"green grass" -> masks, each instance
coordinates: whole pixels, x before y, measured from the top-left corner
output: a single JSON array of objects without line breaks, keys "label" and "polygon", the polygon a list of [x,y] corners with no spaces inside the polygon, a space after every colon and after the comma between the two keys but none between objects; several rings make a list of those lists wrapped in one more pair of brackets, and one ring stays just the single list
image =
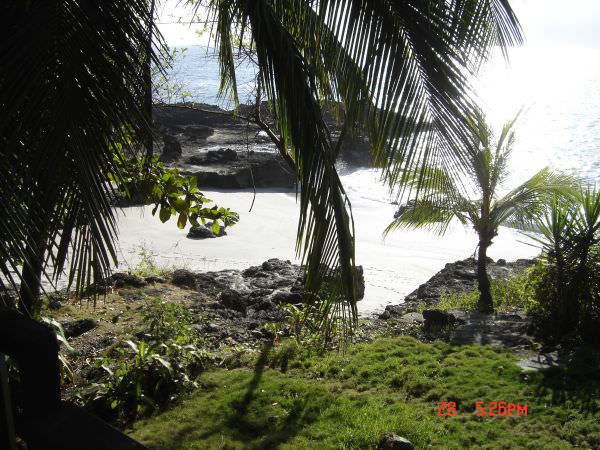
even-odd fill
[{"label": "green grass", "polygon": [[[533,292],[531,284],[531,270],[526,271],[509,278],[500,278],[491,280],[491,292],[495,309],[499,311],[515,308],[522,309],[529,313],[536,303],[533,297]],[[479,291],[475,288],[474,290],[464,293],[442,293],[439,303],[435,309],[445,310],[452,309],[475,310],[479,295]],[[428,309],[424,304],[421,309]]]},{"label": "green grass", "polygon": [[[446,449],[541,449],[600,448],[600,359],[597,353],[587,353],[585,362],[576,361],[570,370],[550,373],[522,374],[509,353],[487,346],[451,346],[438,342],[427,344],[408,337],[378,339],[372,343],[353,346],[345,353],[332,353],[321,356],[307,356],[292,343],[287,343],[260,356],[254,367],[231,370],[217,369],[200,376],[200,390],[168,411],[135,424],[131,435],[155,450],[194,449],[329,449],[374,448],[383,432],[395,432],[411,440],[417,448]],[[475,417],[475,402],[492,400],[528,404],[528,417]],[[455,417],[437,417],[437,401],[456,401],[459,411]]]}]

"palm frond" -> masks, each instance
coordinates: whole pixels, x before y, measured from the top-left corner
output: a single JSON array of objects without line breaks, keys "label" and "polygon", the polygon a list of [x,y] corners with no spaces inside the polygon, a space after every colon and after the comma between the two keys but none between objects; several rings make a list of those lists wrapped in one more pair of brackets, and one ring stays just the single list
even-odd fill
[{"label": "palm frond", "polygon": [[[335,170],[329,133],[322,119],[322,106],[339,104],[351,131],[368,135],[376,166],[383,167],[383,176],[391,189],[397,188],[397,181],[416,168],[431,165],[458,171],[464,158],[464,144],[470,137],[465,115],[475,110],[468,81],[493,46],[519,44],[522,39],[520,27],[508,2],[502,0],[408,1],[377,0],[307,1],[283,0],[270,1],[214,0],[210,4],[215,12],[223,11],[236,27],[251,34],[258,57],[262,89],[274,106],[275,121],[285,148],[294,159],[301,190],[301,213],[297,249],[307,263],[307,286],[316,286],[323,276],[339,265],[348,301],[354,303],[354,248],[350,206]],[[422,172],[415,191],[440,190],[445,180]],[[233,70],[229,49],[221,49],[221,73],[233,83]]]},{"label": "palm frond", "polygon": [[534,174],[531,178],[496,201],[492,208],[490,218],[496,227],[503,223],[516,228],[529,228],[533,223],[532,219],[542,213],[551,196],[573,196],[577,191],[580,180],[576,177],[554,172],[547,167]]},{"label": "palm frond", "polygon": [[465,142],[469,139],[465,114],[474,110],[464,69],[473,70],[487,54],[490,45],[519,43],[521,39],[520,28],[507,2],[467,1],[378,1],[369,2],[349,1],[319,1],[321,17],[325,17],[324,23],[339,39],[349,56],[348,61],[358,62],[366,76],[346,79],[344,83],[358,93],[366,81],[370,94],[370,102],[365,102],[363,98],[347,97],[344,110],[363,110],[359,117],[369,116],[368,129],[376,163],[385,169],[385,180],[394,188],[405,170],[424,165],[445,165],[456,170]]},{"label": "palm frond", "polygon": [[282,141],[294,160],[296,173],[301,185],[300,200],[301,211],[298,232],[297,250],[306,266],[306,290],[316,293],[325,279],[338,279],[337,283],[332,284],[344,297],[349,306],[346,311],[352,319],[356,318],[356,282],[352,217],[350,211],[350,206],[335,168],[335,155],[328,129],[323,120],[315,77],[303,55],[299,52],[294,39],[282,24],[272,3],[268,1],[238,2],[237,19],[243,28],[251,29],[253,41],[259,62],[260,80],[266,94],[274,106],[274,113]]},{"label": "palm frond", "polygon": [[[0,54],[4,62],[0,71],[0,134],[3,138],[0,156],[16,182],[0,193],[2,202],[15,201],[8,225],[3,219],[2,253],[19,254],[23,257],[21,273],[42,262],[54,281],[69,263],[71,275],[78,289],[93,280],[105,276],[116,261],[114,246],[116,223],[108,198],[112,191],[104,175],[112,163],[112,147],[130,133],[140,142],[147,142],[150,135],[150,120],[145,103],[149,89],[144,72],[150,60],[159,63],[148,51],[148,39],[158,38],[153,32],[150,1],[142,0],[122,0],[98,3],[87,0],[9,2],[1,7],[0,20],[1,37]],[[1,270],[6,277],[6,266]]]},{"label": "palm frond", "polygon": [[413,229],[424,228],[430,230],[435,234],[442,235],[446,232],[453,218],[458,218],[464,224],[468,223],[463,213],[450,202],[446,203],[436,202],[423,198],[419,198],[416,202],[412,201],[405,206],[405,210],[388,225],[384,231],[384,236],[393,231],[400,229]]}]

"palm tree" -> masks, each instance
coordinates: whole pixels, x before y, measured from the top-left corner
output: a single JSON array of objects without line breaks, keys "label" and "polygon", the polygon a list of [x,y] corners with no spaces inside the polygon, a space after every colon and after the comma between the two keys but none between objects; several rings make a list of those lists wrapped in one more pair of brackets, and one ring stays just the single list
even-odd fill
[{"label": "palm tree", "polygon": [[425,161],[435,161],[441,166],[449,166],[465,160],[464,145],[470,137],[465,112],[473,112],[475,107],[468,81],[487,57],[492,46],[504,48],[522,42],[520,26],[507,0],[392,0],[358,1],[212,0],[207,2],[218,46],[222,78],[221,92],[237,102],[237,88],[234,68],[235,42],[242,42],[247,37],[256,53],[259,70],[259,89],[264,92],[273,108],[275,123],[281,144],[277,146],[285,159],[293,163],[300,186],[300,220],[298,230],[297,250],[306,266],[306,289],[315,292],[323,279],[338,275],[337,289],[342,300],[331,314],[347,313],[356,318],[356,293],[353,224],[350,206],[334,165],[337,147],[323,119],[323,105],[338,105],[348,133],[367,135],[376,165],[383,168],[383,180],[394,188],[402,173]]},{"label": "palm tree", "polygon": [[[477,277],[479,293],[478,309],[484,312],[493,312],[493,302],[487,270],[487,251],[501,224],[524,229],[530,227],[543,210],[548,199],[553,195],[569,195],[575,192],[576,180],[572,177],[553,172],[547,168],[542,169],[522,184],[500,197],[499,189],[508,176],[507,165],[514,141],[513,127],[518,116],[505,124],[496,142],[492,132],[482,112],[477,110],[477,114],[469,119],[471,138],[467,151],[468,158],[460,169],[454,172],[444,168],[428,167],[411,172],[404,180],[410,190],[423,184],[424,179],[438,180],[437,183],[424,183],[430,187],[420,192],[417,198],[410,201],[387,228],[386,233],[399,228],[410,228],[429,227],[440,234],[444,234],[453,219],[457,219],[464,225],[471,225],[478,235]],[[465,193],[468,188],[460,178],[462,174],[466,174],[475,188],[475,197]]]},{"label": "palm tree", "polygon": [[3,2],[0,8],[0,56],[3,62],[0,71],[0,201],[2,205],[0,228],[0,282],[20,286],[21,308],[33,314],[37,310],[42,276],[55,280],[68,268],[78,288],[106,275],[116,256],[114,243],[117,232],[115,218],[109,199],[113,188],[106,181],[108,172],[117,172],[113,149],[125,141],[148,143],[151,136],[149,109],[145,103],[149,89],[146,66],[157,59],[147,44],[156,37],[152,23],[152,2],[137,0],[98,2],[86,0],[67,0],[29,1]]},{"label": "palm tree", "polygon": [[[235,40],[249,35],[257,54],[261,90],[273,105],[276,127],[283,144],[279,150],[293,162],[300,185],[300,218],[296,248],[306,265],[306,290],[316,291],[324,278],[334,278],[341,298],[332,314],[347,314],[356,318],[356,290],[353,227],[350,205],[335,168],[335,146],[323,118],[323,104],[339,104],[348,132],[368,135],[376,165],[383,168],[385,181],[394,186],[403,172],[424,161],[436,161],[442,166],[465,160],[464,145],[469,135],[465,112],[475,110],[468,81],[495,45],[504,48],[522,42],[520,26],[507,0],[345,0],[212,0],[207,2],[214,20],[222,72],[222,93],[238,100],[234,66]],[[106,274],[114,257],[115,223],[108,199],[110,190],[102,174],[112,168],[111,146],[132,134],[139,143],[148,142],[147,63],[152,57],[147,40],[154,34],[149,0],[117,0],[105,3],[86,0],[18,1],[4,3],[0,8],[1,41],[0,98],[1,172],[0,199],[4,207],[0,230],[0,269],[4,277],[22,281],[24,298],[35,296],[43,268],[53,266],[49,276],[59,276],[71,253],[71,274],[84,285]]]}]

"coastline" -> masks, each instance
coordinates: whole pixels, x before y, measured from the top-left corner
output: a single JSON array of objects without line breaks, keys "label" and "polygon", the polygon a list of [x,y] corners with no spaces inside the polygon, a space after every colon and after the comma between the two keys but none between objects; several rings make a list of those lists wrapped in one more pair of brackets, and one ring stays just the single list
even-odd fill
[{"label": "coastline", "polygon": [[[154,111],[157,130],[164,142],[161,157],[169,166],[179,168],[183,174],[197,177],[200,190],[220,207],[226,207],[240,214],[240,222],[227,230],[227,236],[216,239],[193,240],[186,238],[187,230],[179,230],[173,220],[163,224],[151,214],[151,206],[130,206],[117,211],[119,231],[119,270],[134,269],[143,256],[150,256],[158,266],[169,268],[185,268],[195,271],[243,270],[273,258],[299,263],[295,251],[299,211],[292,179],[283,172],[286,166],[271,141],[253,124],[248,135],[248,124],[231,117],[214,105],[199,105],[200,110],[156,105]],[[349,140],[342,150],[338,164],[338,171],[352,206],[356,241],[356,264],[364,266],[365,296],[357,305],[362,318],[381,314],[387,306],[401,304],[405,297],[449,263],[470,257],[475,250],[477,239],[474,233],[457,224],[441,237],[424,230],[397,231],[384,238],[383,233],[397,209],[387,188],[379,180],[380,171],[369,168],[367,142],[360,140]],[[530,240],[515,230],[501,227],[488,253],[491,258],[510,261],[538,256],[540,248],[522,243]],[[255,196],[252,184],[257,186]]]},{"label": "coastline", "polygon": [[[194,240],[186,238],[187,230],[179,230],[172,221],[164,224],[151,215],[151,207],[128,207],[117,212],[119,227],[119,271],[137,266],[143,251],[151,255],[156,264],[173,268],[181,267],[200,272],[234,269],[242,270],[253,265],[257,265],[270,258],[278,258],[296,263],[295,244],[298,215],[295,192],[272,189],[258,189],[252,211],[248,213],[253,197],[253,190],[204,190],[205,195],[221,206],[228,207],[240,214],[240,222],[226,231],[229,235],[216,239]],[[380,314],[388,304],[401,304],[407,295],[449,263],[472,255],[476,241],[473,233],[457,225],[442,238],[424,230],[395,232],[383,240],[382,233],[394,213],[395,205],[358,195],[356,190],[348,189],[353,208],[356,231],[356,264],[363,265],[366,286],[364,299],[358,302],[359,314],[364,317]],[[516,231],[502,227],[489,252],[490,258],[512,260],[535,257],[538,253],[538,249],[521,242],[526,239]],[[351,182],[356,174],[341,177],[345,183]]]}]

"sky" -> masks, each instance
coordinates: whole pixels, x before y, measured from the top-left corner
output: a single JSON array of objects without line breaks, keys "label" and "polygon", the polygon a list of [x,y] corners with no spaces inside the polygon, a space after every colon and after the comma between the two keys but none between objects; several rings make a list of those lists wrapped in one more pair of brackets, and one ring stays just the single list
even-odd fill
[{"label": "sky", "polygon": [[[526,35],[528,45],[537,46],[549,46],[556,45],[580,47],[600,47],[600,0],[511,0],[511,4],[517,13]],[[162,0],[159,22],[165,23],[158,26],[169,45],[204,45],[208,42],[206,34],[200,37],[195,33],[200,25],[192,25],[168,24],[164,22],[173,22],[189,20],[191,16],[189,11],[180,0]]]},{"label": "sky", "polygon": [[528,45],[559,45],[579,47],[600,47],[600,1],[596,0],[512,0],[511,4],[517,13],[524,29]]}]

